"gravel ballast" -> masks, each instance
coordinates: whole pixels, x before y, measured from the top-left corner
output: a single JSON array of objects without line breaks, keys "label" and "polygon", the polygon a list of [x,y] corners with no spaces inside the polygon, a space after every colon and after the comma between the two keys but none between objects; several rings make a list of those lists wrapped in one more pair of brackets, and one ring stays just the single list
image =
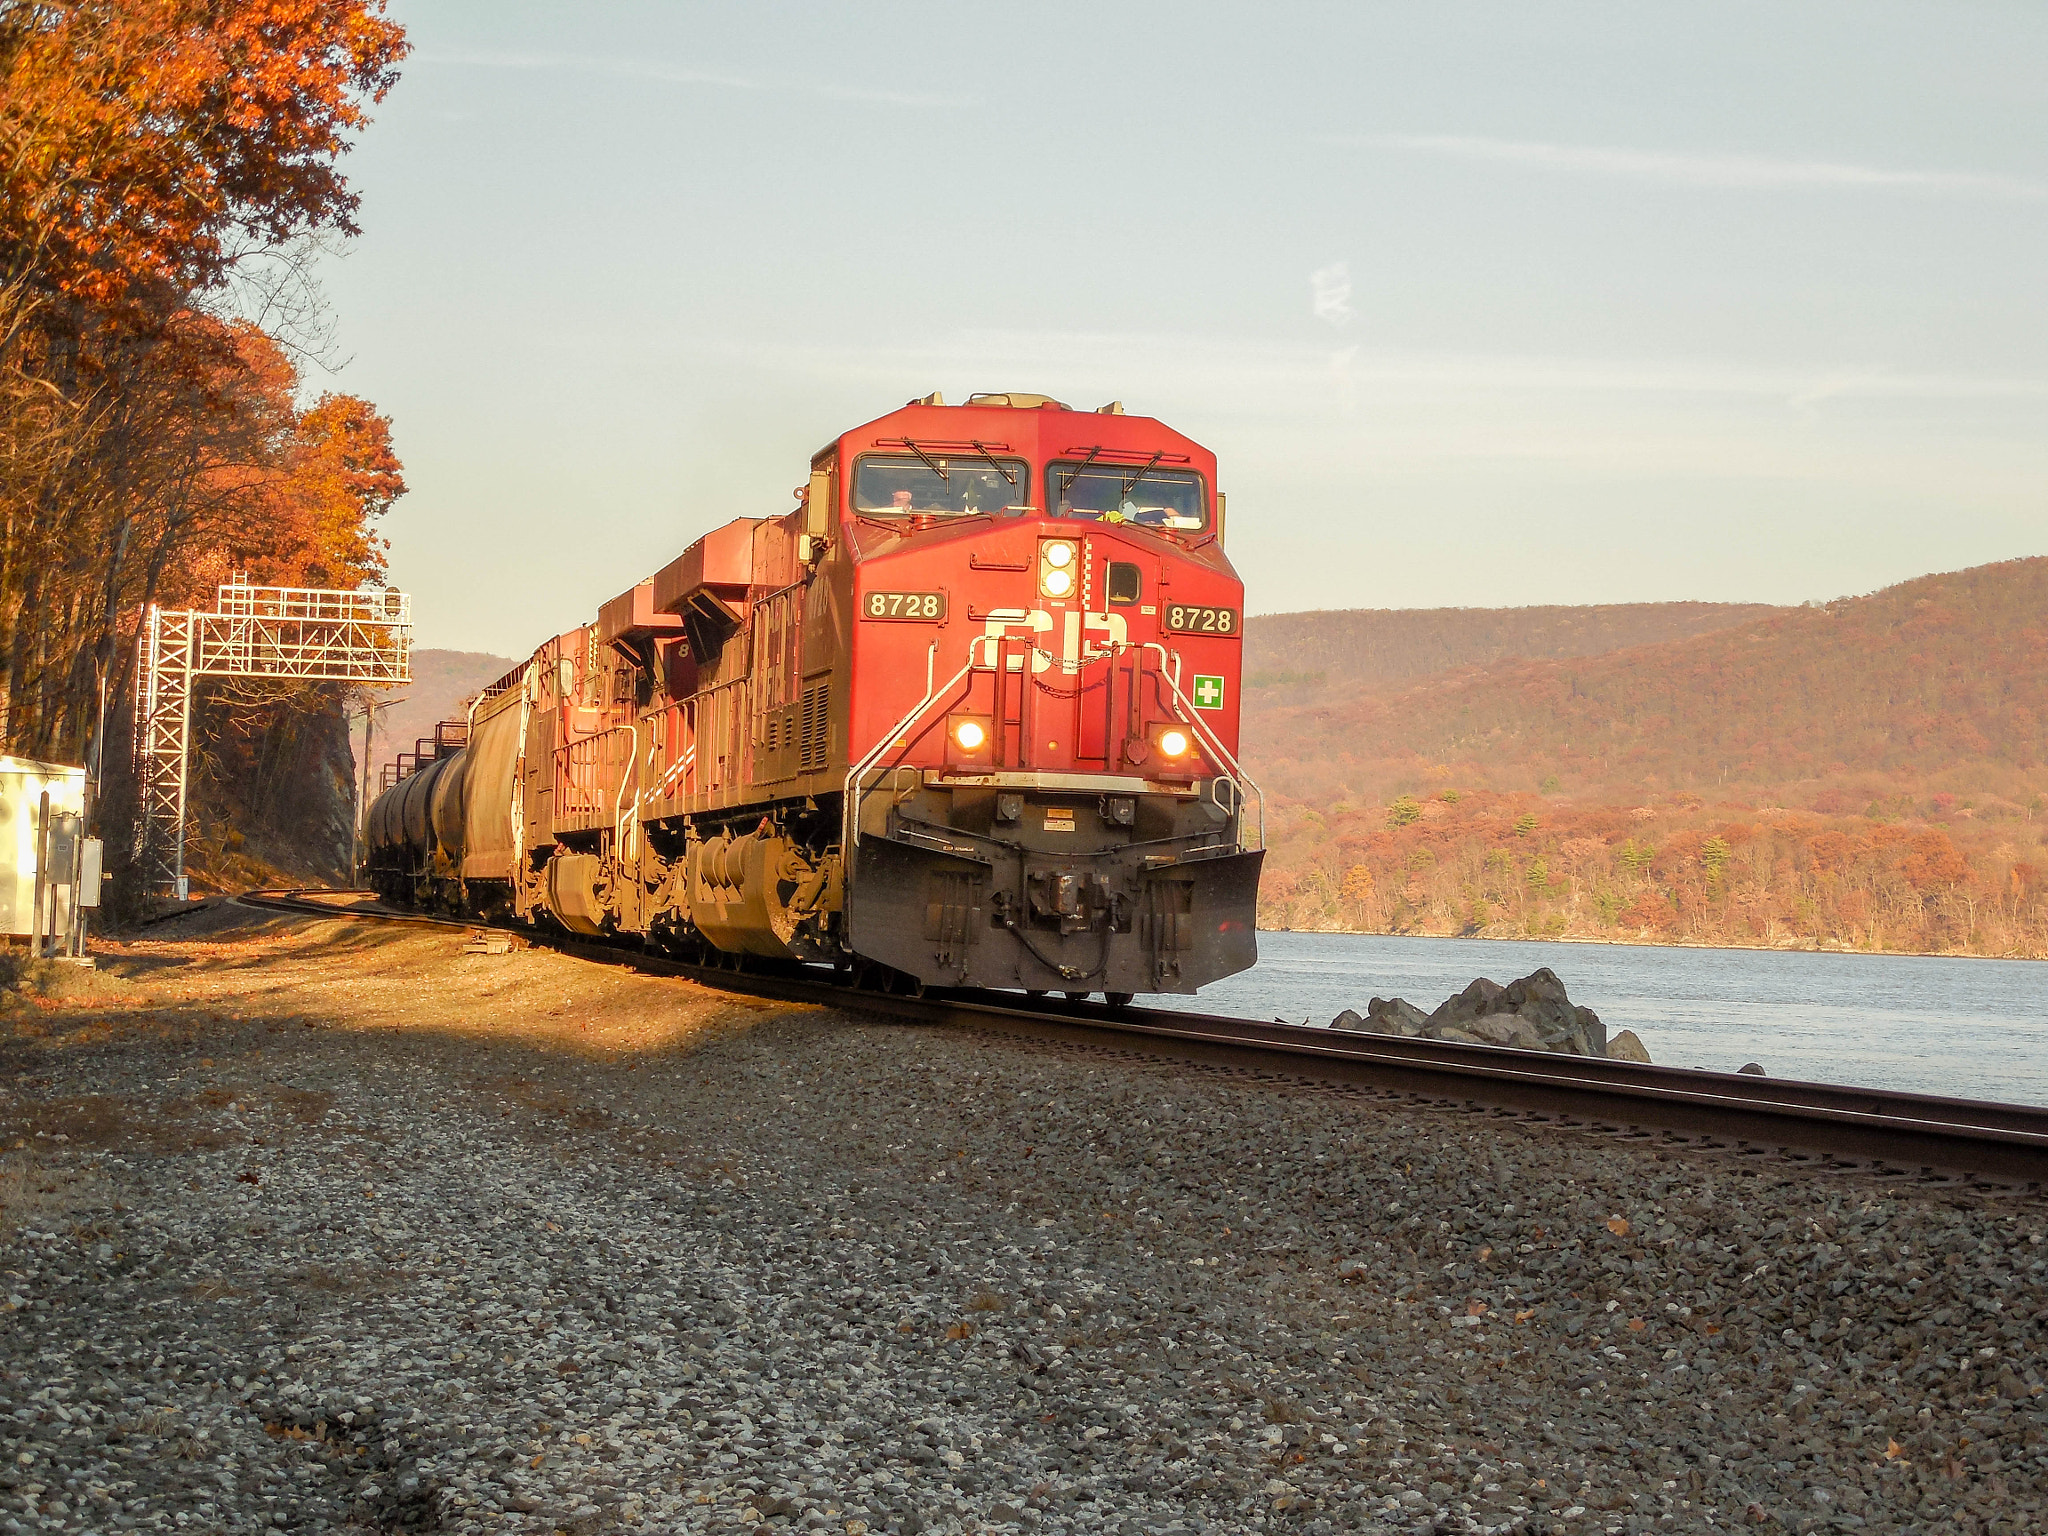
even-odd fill
[{"label": "gravel ballast", "polygon": [[732,998],[537,951],[463,956],[460,934],[245,918],[227,912],[129,948],[102,995],[17,1004],[1,1024],[0,1531],[165,1530],[1056,1532],[1903,1530],[2029,1531],[2043,1527],[2047,1224],[2039,1198],[1889,1184],[1766,1158],[1661,1149],[1512,1120],[1076,1049]]}]

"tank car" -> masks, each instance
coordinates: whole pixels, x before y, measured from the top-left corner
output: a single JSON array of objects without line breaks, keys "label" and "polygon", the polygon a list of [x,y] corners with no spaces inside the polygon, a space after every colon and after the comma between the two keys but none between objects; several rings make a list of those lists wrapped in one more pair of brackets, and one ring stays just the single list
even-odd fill
[{"label": "tank car", "polygon": [[550,639],[470,705],[464,748],[401,779],[369,810],[370,879],[388,901],[518,919],[734,965],[828,965],[882,988],[978,987],[1128,998],[1142,992],[1184,992],[1252,965],[1262,839],[1258,793],[1237,763],[1243,588],[1224,552],[1224,505],[1211,452],[1154,419],[1016,393],[916,400],[820,448],[791,512],[729,522],[599,609],[593,622]]}]

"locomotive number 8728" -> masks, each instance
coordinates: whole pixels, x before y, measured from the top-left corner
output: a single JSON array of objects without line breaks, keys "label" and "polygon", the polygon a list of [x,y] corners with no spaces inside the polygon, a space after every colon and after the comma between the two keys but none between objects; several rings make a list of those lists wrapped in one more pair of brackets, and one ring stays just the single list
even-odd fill
[{"label": "locomotive number 8728", "polygon": [[445,744],[380,797],[369,812],[370,879],[397,904],[519,919],[725,964],[831,966],[891,990],[937,985],[1107,994],[1184,992],[1252,965],[1261,843],[1256,792],[1237,764],[1243,589],[1223,551],[1224,509],[1212,453],[1155,420],[1015,393],[979,395],[950,408],[935,394],[842,435],[815,454],[791,512],[726,522],[486,689],[436,739]]},{"label": "locomotive number 8728", "polygon": [[944,592],[894,592],[870,591],[863,600],[863,616],[872,619],[940,620],[946,618],[947,600]]},{"label": "locomotive number 8728", "polygon": [[1234,635],[1237,631],[1237,614],[1231,608],[1169,604],[1166,609],[1166,629],[1176,632]]}]

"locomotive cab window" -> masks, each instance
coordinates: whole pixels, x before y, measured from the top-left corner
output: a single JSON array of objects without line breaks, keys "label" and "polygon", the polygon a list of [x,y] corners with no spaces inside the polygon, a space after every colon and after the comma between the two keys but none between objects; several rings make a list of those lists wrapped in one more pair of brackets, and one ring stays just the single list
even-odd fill
[{"label": "locomotive cab window", "polygon": [[1081,462],[1054,464],[1048,467],[1048,504],[1054,516],[1119,523],[1124,522],[1177,531],[1196,531],[1207,527],[1206,499],[1200,475],[1187,471]]},{"label": "locomotive cab window", "polygon": [[1136,563],[1110,561],[1107,566],[1105,587],[1108,602],[1114,605],[1130,605],[1139,602],[1142,595],[1142,571]]},{"label": "locomotive cab window", "polygon": [[857,461],[853,489],[854,510],[868,516],[927,516],[1014,515],[1030,510],[1030,478],[1028,466],[1020,459],[930,454],[922,455],[867,455]]}]

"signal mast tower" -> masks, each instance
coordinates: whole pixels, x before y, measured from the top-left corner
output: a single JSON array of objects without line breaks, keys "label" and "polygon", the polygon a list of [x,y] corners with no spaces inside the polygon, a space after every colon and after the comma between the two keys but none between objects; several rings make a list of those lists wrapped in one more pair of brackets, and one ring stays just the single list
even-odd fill
[{"label": "signal mast tower", "polygon": [[135,857],[150,893],[186,899],[187,881],[184,866],[192,688],[203,677],[282,681],[338,681],[383,686],[409,682],[410,596],[393,589],[354,592],[249,585],[241,572],[218,588],[215,611],[146,609],[139,639],[135,723],[135,758],[142,793]]}]

